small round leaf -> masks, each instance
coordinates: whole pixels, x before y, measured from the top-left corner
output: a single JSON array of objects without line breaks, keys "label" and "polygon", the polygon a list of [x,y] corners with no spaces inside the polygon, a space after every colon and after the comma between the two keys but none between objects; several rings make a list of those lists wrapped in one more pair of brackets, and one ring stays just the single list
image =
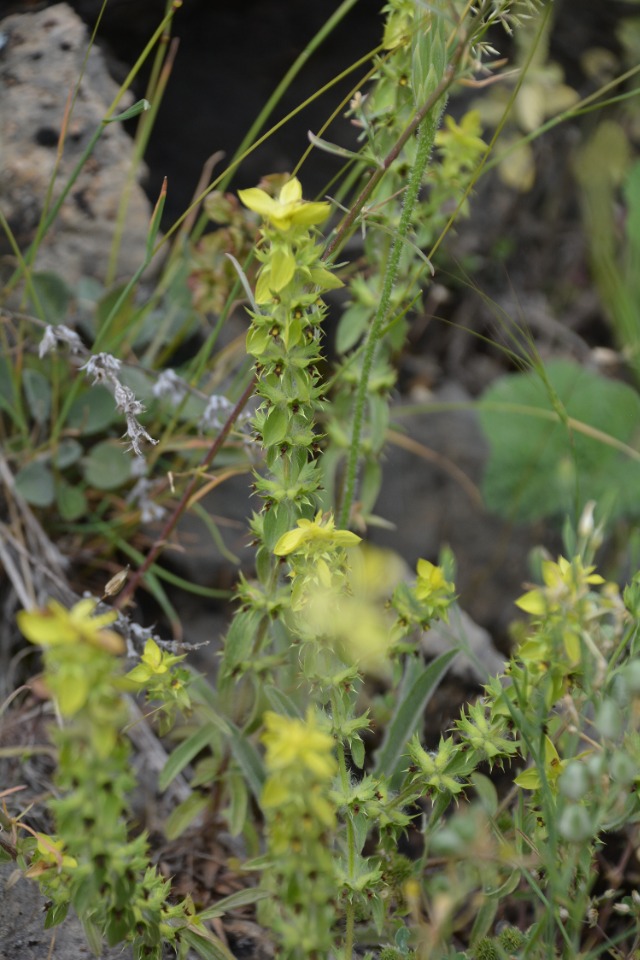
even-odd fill
[{"label": "small round leaf", "polygon": [[131,478],[131,457],[124,449],[120,442],[108,440],[99,443],[93,448],[84,462],[84,473],[86,481],[90,486],[102,490],[111,490],[116,489],[126,483]]}]

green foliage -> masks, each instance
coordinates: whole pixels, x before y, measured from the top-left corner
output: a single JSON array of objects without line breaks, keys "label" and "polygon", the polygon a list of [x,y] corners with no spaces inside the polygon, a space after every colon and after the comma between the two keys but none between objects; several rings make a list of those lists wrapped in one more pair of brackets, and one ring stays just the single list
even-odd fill
[{"label": "green foliage", "polygon": [[[57,751],[51,837],[2,812],[0,824],[16,838],[18,863],[49,897],[46,926],[59,924],[73,905],[96,954],[103,943],[131,943],[136,958],[160,958],[167,945],[183,960],[191,948],[204,958],[230,960],[229,950],[205,925],[233,907],[255,904],[283,959],[352,960],[357,944],[378,944],[385,960],[595,956],[608,949],[638,949],[638,904],[627,892],[598,890],[598,857],[613,832],[631,829],[640,815],[636,787],[640,777],[640,586],[637,575],[623,593],[594,571],[593,499],[612,517],[636,515],[638,401],[636,391],[561,360],[490,387],[478,407],[492,450],[484,488],[489,507],[521,521],[551,514],[582,516],[564,557],[540,563],[541,582],[517,602],[526,617],[504,676],[493,678],[431,749],[423,744],[423,712],[457,653],[453,648],[426,665],[419,654],[421,634],[446,617],[456,594],[450,567],[419,559],[413,578],[362,541],[379,489],[395,364],[442,238],[457,215],[463,215],[488,152],[476,108],[456,119],[443,113],[453,83],[479,85],[493,53],[485,38],[499,22],[514,30],[525,68],[518,82],[533,127],[545,117],[544,90],[574,99],[545,59],[548,24],[535,4],[391,1],[367,85],[353,94],[348,112],[360,135],[358,153],[314,136],[315,146],[347,159],[331,203],[305,199],[297,175],[270,176],[233,198],[224,188],[238,159],[209,187],[204,215],[221,229],[203,238],[198,226],[176,243],[150,296],[138,297],[138,281],[158,250],[164,187],[151,217],[144,256],[126,283],[65,285],[56,275],[32,271],[38,244],[72,187],[77,171],[43,219],[34,246],[22,255],[4,222],[18,265],[7,292],[21,284],[30,315],[16,314],[1,336],[12,361],[0,356],[0,412],[6,458],[18,491],[50,532],[68,536],[105,569],[122,550],[137,568],[106,583],[104,599],[125,605],[142,581],[172,614],[159,579],[180,580],[157,563],[182,514],[230,474],[252,470],[257,501],[250,527],[256,552],[254,575],[241,576],[215,684],[189,672],[171,646],[149,638],[126,669],[121,657],[134,625],[87,598],[68,609],[55,601],[18,615],[20,629],[42,652],[44,682],[61,722],[50,734]],[[189,897],[179,902],[152,862],[146,837],[133,823],[129,696],[141,696],[160,736],[176,736],[158,787],[186,777],[190,790],[163,823],[167,838],[180,837],[202,815],[224,821],[260,882],[198,912]],[[637,293],[638,176],[633,167],[625,180],[629,255],[623,277],[632,297]],[[216,353],[218,337],[234,302],[243,295],[250,306],[245,342]],[[323,327],[334,291],[348,301],[337,327],[337,362],[323,359]],[[87,148],[85,162],[105,125],[147,110],[146,100],[118,115],[116,98]],[[203,333],[197,353],[176,372],[168,366],[195,330]],[[362,252],[353,264],[337,264],[338,255],[359,227]],[[162,519],[165,526],[151,547],[143,527]],[[258,402],[246,427],[241,410],[253,391]],[[152,73],[160,93],[164,42]],[[525,917],[526,929],[504,926],[504,916]],[[320,234],[339,204],[344,218]],[[535,14],[532,32],[525,32],[519,14]],[[406,835],[415,841],[411,858],[399,850]],[[159,40],[179,4],[174,4],[156,33]],[[624,346],[636,350],[631,330],[623,327]]]},{"label": "green foliage", "polygon": [[480,421],[491,445],[491,452],[482,483],[488,508],[510,519],[525,522],[548,516],[579,515],[588,501],[596,501],[610,518],[638,516],[636,491],[640,483],[640,454],[638,450],[638,424],[640,416],[640,398],[633,388],[591,372],[569,361],[553,360],[544,366],[543,377],[537,371],[503,376],[486,390],[479,404]]}]

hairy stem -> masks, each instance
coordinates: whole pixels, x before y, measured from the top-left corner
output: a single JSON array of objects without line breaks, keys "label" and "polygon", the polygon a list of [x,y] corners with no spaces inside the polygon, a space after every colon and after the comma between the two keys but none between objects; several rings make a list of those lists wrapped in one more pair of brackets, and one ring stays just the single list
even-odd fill
[{"label": "hairy stem", "polygon": [[385,322],[403,248],[409,230],[423,175],[429,159],[441,110],[432,109],[418,128],[418,143],[416,159],[411,172],[398,229],[393,242],[384,279],[382,294],[374,320],[369,330],[364,350],[362,372],[355,397],[352,433],[339,521],[340,528],[348,525],[355,492],[365,407],[367,401],[369,382],[377,345]]}]

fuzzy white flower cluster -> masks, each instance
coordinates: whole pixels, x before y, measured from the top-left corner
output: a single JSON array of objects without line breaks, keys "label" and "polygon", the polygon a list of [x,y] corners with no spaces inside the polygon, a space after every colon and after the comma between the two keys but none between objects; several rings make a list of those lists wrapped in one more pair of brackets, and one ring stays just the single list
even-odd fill
[{"label": "fuzzy white flower cluster", "polygon": [[201,431],[205,432],[211,430],[221,429],[224,425],[230,414],[233,409],[233,405],[225,396],[215,394],[209,397],[205,408],[200,418],[199,424]]},{"label": "fuzzy white flower cluster", "polygon": [[109,388],[113,393],[118,410],[124,414],[127,424],[126,435],[130,441],[128,449],[134,451],[137,457],[142,457],[141,441],[145,440],[155,445],[158,441],[151,437],[140,423],[137,418],[145,409],[143,404],[137,400],[132,390],[120,382],[119,373],[121,366],[121,361],[106,352],[91,356],[87,362],[81,367],[92,380],[93,385],[103,384]]},{"label": "fuzzy white flower cluster", "polygon": [[189,389],[186,383],[176,374],[174,370],[168,368],[160,372],[153,386],[152,391],[154,397],[159,398],[165,397],[170,401],[172,405],[176,406],[182,402]]},{"label": "fuzzy white flower cluster", "polygon": [[137,456],[133,461],[131,469],[132,476],[137,478],[136,482],[126,498],[127,502],[137,507],[140,511],[140,518],[142,523],[149,523],[160,520],[166,515],[167,510],[152,499],[154,484],[147,476],[147,465],[145,459]]},{"label": "fuzzy white flower cluster", "polygon": [[77,333],[65,325],[60,324],[55,326],[47,325],[43,336],[39,346],[39,358],[44,358],[47,354],[56,349],[59,344],[67,343],[72,353],[86,353],[86,349]]}]

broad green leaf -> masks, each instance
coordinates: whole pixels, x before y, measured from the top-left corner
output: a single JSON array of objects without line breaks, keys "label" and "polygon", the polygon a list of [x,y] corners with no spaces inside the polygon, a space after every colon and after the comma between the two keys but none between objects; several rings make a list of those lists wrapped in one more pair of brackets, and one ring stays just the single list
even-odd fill
[{"label": "broad green leaf", "polygon": [[178,838],[193,822],[196,818],[211,802],[210,797],[203,793],[194,792],[190,796],[175,807],[165,821],[163,831],[168,840],[172,841]]},{"label": "broad green leaf", "polygon": [[252,652],[257,630],[263,618],[263,612],[254,610],[244,610],[237,613],[233,619],[224,642],[224,665],[225,671],[231,670],[236,666],[249,658]]},{"label": "broad green leaf", "polygon": [[77,520],[82,516],[86,515],[88,508],[87,500],[82,490],[78,487],[71,484],[64,480],[59,480],[56,486],[56,501],[59,513],[63,520],[71,522]]},{"label": "broad green leaf", "polygon": [[52,455],[52,462],[57,469],[63,470],[70,466],[78,461],[84,452],[81,444],[76,440],[72,438],[64,438],[58,445]]},{"label": "broad green leaf", "polygon": [[100,490],[109,490],[116,489],[126,483],[131,477],[131,457],[118,441],[106,440],[93,447],[83,463],[84,476],[89,485]]},{"label": "broad green leaf", "polygon": [[50,380],[37,370],[26,368],[23,373],[22,379],[23,387],[28,406],[34,421],[39,424],[45,424],[49,418],[51,411],[52,390]]},{"label": "broad green leaf", "polygon": [[[607,379],[566,360],[548,362],[545,368],[552,392],[552,396],[540,378],[531,373],[510,375],[500,379],[485,392],[479,404],[480,422],[490,442],[491,452],[484,476],[484,492],[488,508],[512,520],[527,522],[569,511],[580,513],[587,501],[596,500],[612,519],[621,516],[638,516],[640,512],[640,461],[607,443],[607,437],[628,445],[636,451],[640,449],[640,398],[635,390],[624,384]],[[578,429],[568,427],[557,413],[558,402],[569,417],[602,433],[602,438],[586,435]]]},{"label": "broad green leaf", "polygon": [[44,929],[47,930],[61,923],[66,918],[69,908],[69,902],[62,902],[64,903],[55,904],[49,907],[45,916]]},{"label": "broad green leaf", "polygon": [[272,446],[281,442],[285,438],[289,421],[289,416],[286,410],[280,407],[275,407],[270,412],[265,420],[262,432],[263,436],[263,442],[266,447]]},{"label": "broad green leaf", "polygon": [[15,488],[30,505],[40,507],[48,507],[54,502],[55,496],[54,478],[48,462],[41,460],[37,460],[28,464],[19,471],[15,478]]},{"label": "broad green leaf", "polygon": [[399,769],[403,760],[407,743],[416,731],[423,717],[425,708],[459,650],[453,649],[442,654],[414,675],[414,662],[409,659],[403,688],[400,692],[392,718],[385,732],[384,738],[376,757],[373,775],[392,777]]},{"label": "broad green leaf", "polygon": [[471,776],[471,781],[480,801],[481,806],[489,816],[494,816],[498,808],[498,797],[496,788],[490,778],[480,773],[476,772]]},{"label": "broad green leaf", "polygon": [[111,425],[118,417],[113,396],[105,387],[98,385],[87,390],[76,399],[71,406],[67,420],[67,426],[78,431],[81,435],[86,436],[101,432]]},{"label": "broad green leaf", "polygon": [[263,530],[264,542],[267,549],[271,551],[282,535],[295,526],[296,518],[291,505],[286,502],[282,502],[273,504],[272,508],[264,514],[263,525]]},{"label": "broad green leaf", "polygon": [[372,310],[368,305],[354,304],[344,312],[338,324],[336,335],[336,349],[339,354],[347,353],[365,334],[368,326],[372,320]]},{"label": "broad green leaf", "polygon": [[353,762],[358,769],[363,769],[365,761],[365,748],[364,743],[360,737],[353,737],[350,741],[350,746],[351,758]]},{"label": "broad green leaf", "polygon": [[[73,293],[60,276],[52,271],[34,272],[31,277],[38,301],[44,313],[43,319],[50,324],[62,323],[66,320]],[[33,309],[37,309],[36,304],[32,303]]]}]

